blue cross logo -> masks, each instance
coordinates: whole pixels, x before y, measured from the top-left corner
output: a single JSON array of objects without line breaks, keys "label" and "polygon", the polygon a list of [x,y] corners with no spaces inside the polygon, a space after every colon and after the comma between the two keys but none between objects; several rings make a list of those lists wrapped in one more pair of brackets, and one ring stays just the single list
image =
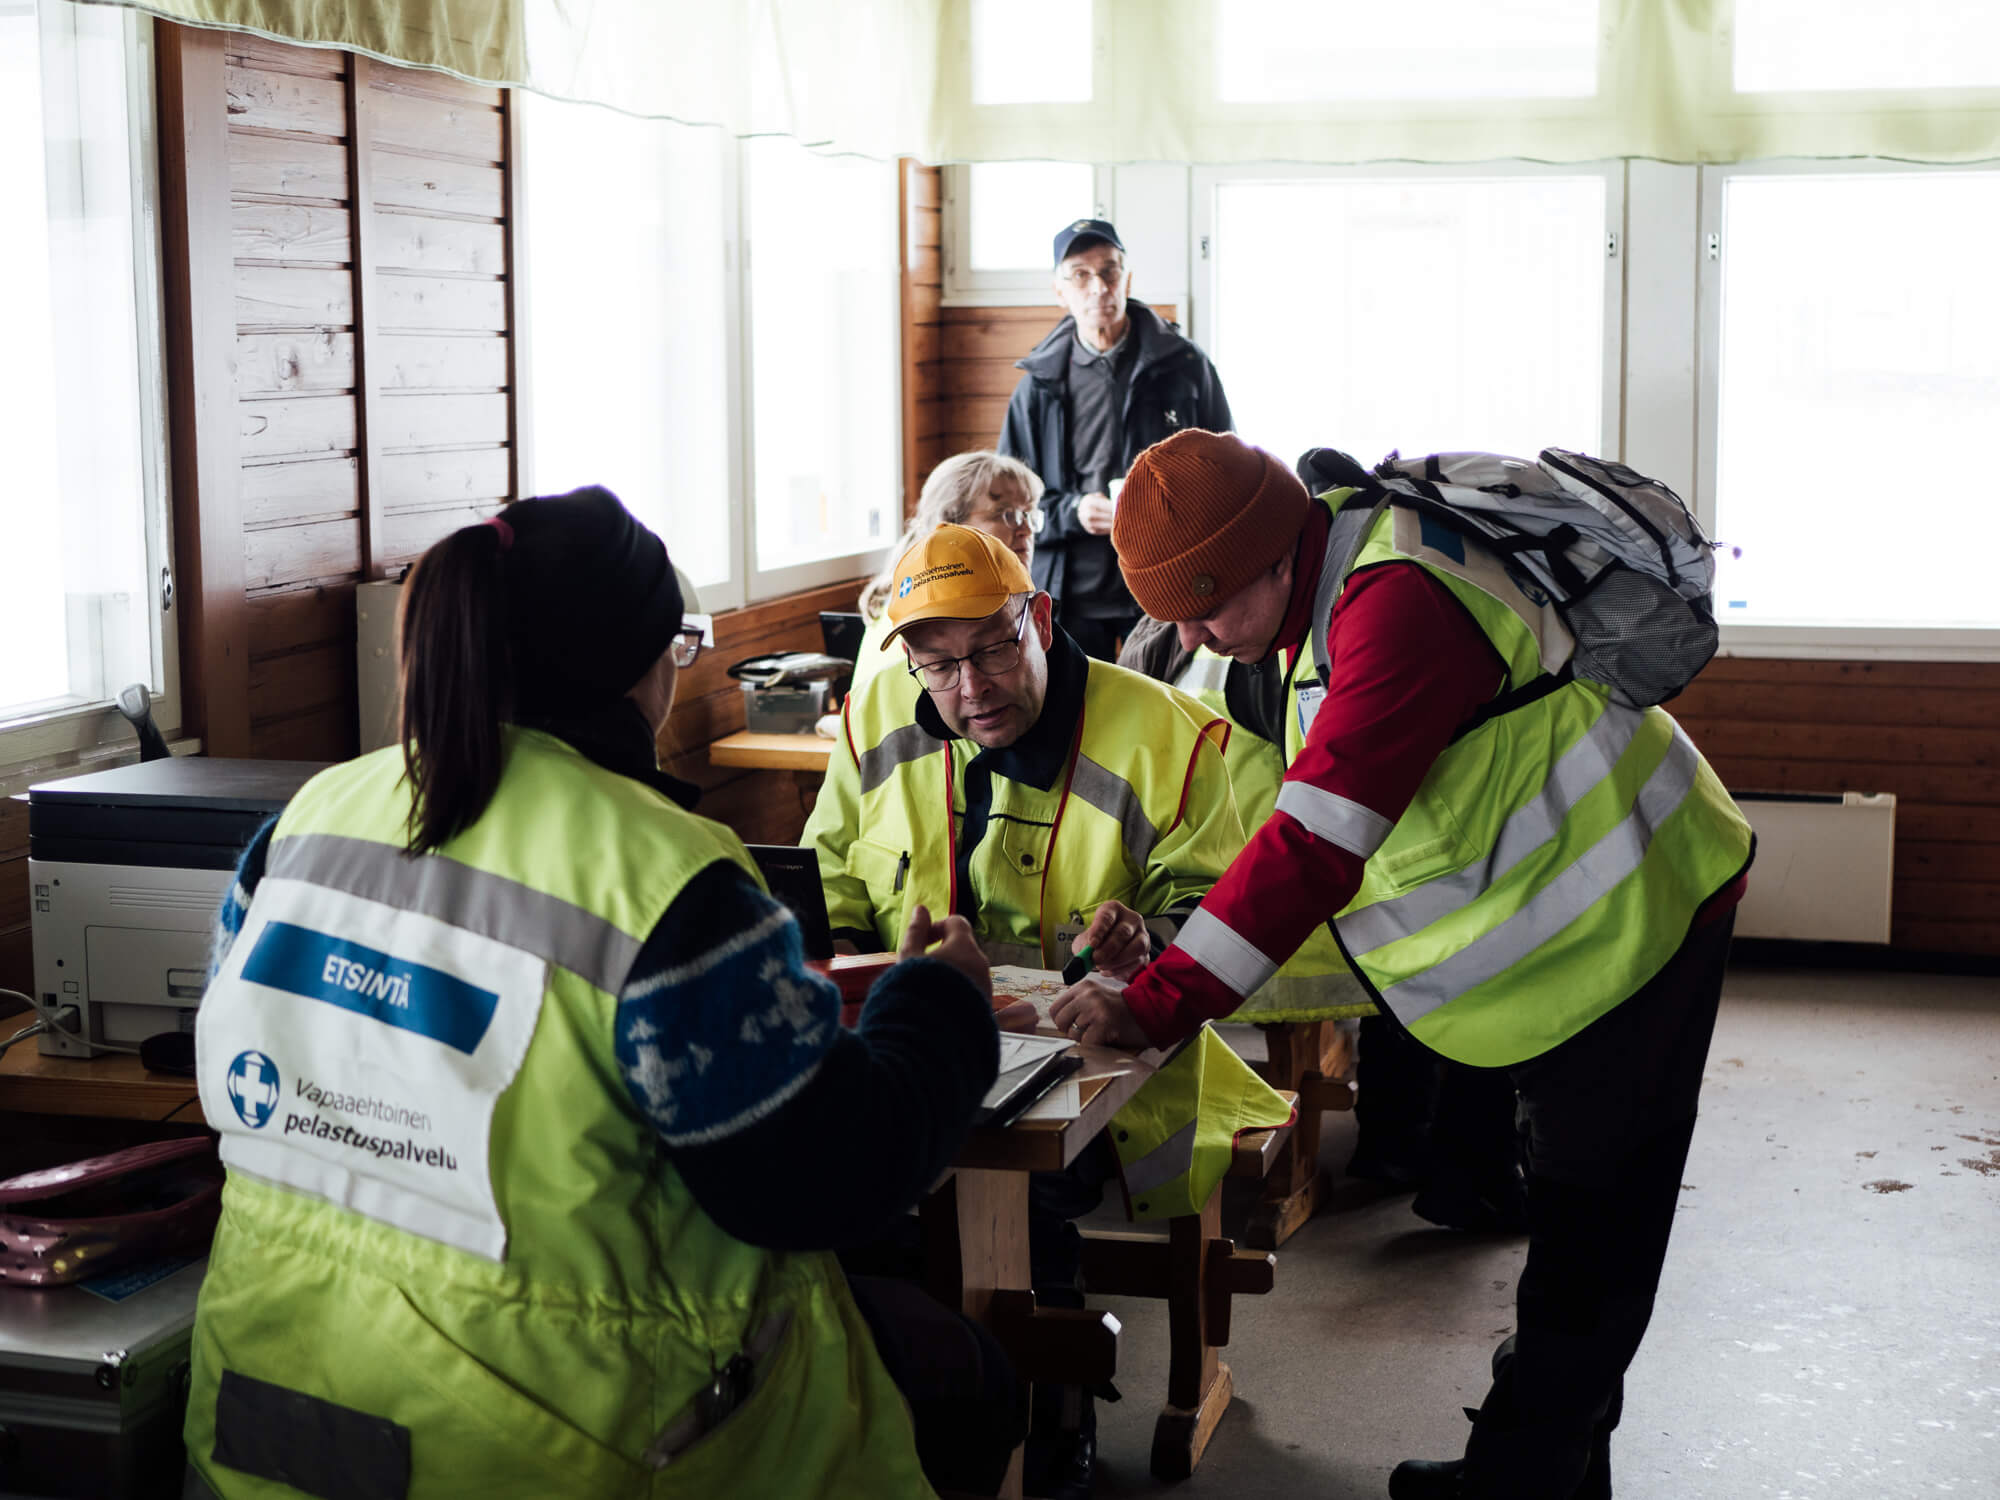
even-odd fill
[{"label": "blue cross logo", "polygon": [[905,576],[902,580],[898,592],[898,597],[905,597],[911,592],[914,585],[914,576]]}]

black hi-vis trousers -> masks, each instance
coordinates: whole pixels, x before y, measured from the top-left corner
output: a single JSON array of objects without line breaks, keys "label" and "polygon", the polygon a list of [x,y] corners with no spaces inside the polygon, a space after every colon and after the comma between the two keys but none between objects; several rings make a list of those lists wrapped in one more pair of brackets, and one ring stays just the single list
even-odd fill
[{"label": "black hi-vis trousers", "polygon": [[1615,1010],[1547,1054],[1510,1069],[1529,1141],[1529,1251],[1517,1292],[1517,1330],[1512,1357],[1503,1362],[1465,1450],[1464,1500],[1557,1500],[1609,1494],[1608,1437],[1621,1412],[1623,1377],[1648,1326],[1675,1213],[1734,923],[1733,911],[1694,930],[1659,974]]}]

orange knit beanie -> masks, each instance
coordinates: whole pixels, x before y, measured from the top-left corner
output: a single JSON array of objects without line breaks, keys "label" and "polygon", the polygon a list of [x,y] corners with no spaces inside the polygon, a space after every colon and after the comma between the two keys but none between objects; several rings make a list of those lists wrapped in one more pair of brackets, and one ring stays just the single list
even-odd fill
[{"label": "orange knit beanie", "polygon": [[1156,620],[1179,621],[1205,617],[1292,548],[1308,516],[1310,501],[1303,484],[1278,459],[1230,434],[1185,428],[1142,452],[1132,465],[1117,501],[1112,537],[1126,584],[1142,608]]}]

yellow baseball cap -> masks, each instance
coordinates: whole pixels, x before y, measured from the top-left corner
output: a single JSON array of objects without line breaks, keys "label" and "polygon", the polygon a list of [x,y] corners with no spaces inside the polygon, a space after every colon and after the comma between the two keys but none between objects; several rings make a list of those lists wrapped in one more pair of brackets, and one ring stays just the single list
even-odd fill
[{"label": "yellow baseball cap", "polygon": [[1015,595],[1035,592],[1035,586],[1018,556],[998,539],[982,531],[947,522],[909,548],[895,563],[886,613],[892,627],[883,640],[883,650],[911,625],[934,619],[982,619],[999,611]]}]

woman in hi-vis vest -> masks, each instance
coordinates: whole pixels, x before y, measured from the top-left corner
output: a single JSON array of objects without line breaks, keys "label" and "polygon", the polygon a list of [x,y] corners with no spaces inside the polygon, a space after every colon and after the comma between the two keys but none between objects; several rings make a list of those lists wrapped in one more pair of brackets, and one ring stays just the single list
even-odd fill
[{"label": "woman in hi-vis vest", "polygon": [[187,1438],[192,1496],[876,1496],[995,1490],[1026,1424],[1018,1382],[991,1336],[908,1286],[844,1278],[830,1250],[879,1235],[947,1168],[998,1065],[987,968],[963,918],[918,913],[854,1030],[842,1030],[835,988],[805,967],[796,921],[766,893],[737,837],[686,810],[695,790],[657,769],[654,745],[701,636],[684,625],[682,592],[664,545],[604,490],[512,504],[426,552],[404,588],[402,743],[322,772],[248,848],[219,922],[217,961],[196,1034],[202,1100],[229,1169],[222,1217],[197,1314]]}]

